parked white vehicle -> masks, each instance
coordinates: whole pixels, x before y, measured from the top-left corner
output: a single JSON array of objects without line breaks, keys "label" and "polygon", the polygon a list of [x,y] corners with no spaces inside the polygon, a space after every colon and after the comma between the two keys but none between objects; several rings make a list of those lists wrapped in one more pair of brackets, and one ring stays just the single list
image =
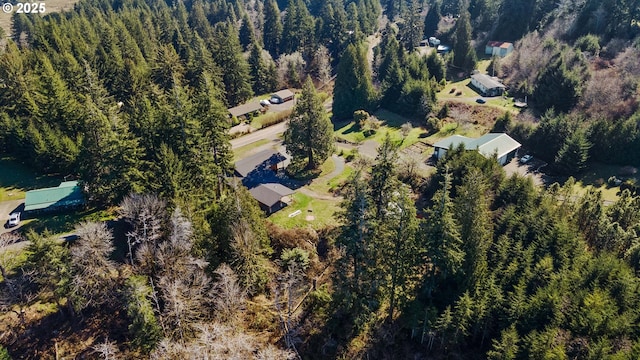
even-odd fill
[{"label": "parked white vehicle", "polygon": [[520,160],[519,160],[521,164],[525,164],[529,162],[533,158],[532,156],[527,154],[520,158]]},{"label": "parked white vehicle", "polygon": [[19,225],[20,219],[20,212],[13,212],[15,213],[11,213],[10,216],[8,223],[8,227],[14,227]]}]

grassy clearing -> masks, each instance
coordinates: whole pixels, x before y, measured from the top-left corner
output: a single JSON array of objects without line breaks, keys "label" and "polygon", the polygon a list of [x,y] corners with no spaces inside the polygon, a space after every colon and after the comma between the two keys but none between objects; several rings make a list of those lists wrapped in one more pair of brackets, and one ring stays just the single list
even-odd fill
[{"label": "grassy clearing", "polygon": [[577,181],[574,187],[574,191],[581,196],[585,194],[590,188],[594,188],[598,190],[602,193],[602,199],[607,202],[614,202],[618,200],[619,187],[612,187],[605,185],[599,187],[591,184],[586,184],[581,181]]},{"label": "grassy clearing", "polygon": [[367,140],[373,140],[381,144],[388,133],[392,140],[401,143],[401,148],[409,146],[420,140],[427,132],[423,127],[414,126],[404,141],[400,130],[401,126],[407,122],[411,123],[413,122],[409,119],[384,109],[375,112],[376,118],[381,121],[381,125],[374,134],[366,137],[362,129],[357,126],[355,122],[341,123],[334,125],[340,127],[333,133],[337,136],[352,143],[360,143]]},{"label": "grassy clearing", "polygon": [[260,140],[238,148],[234,150],[234,160],[238,160],[241,159],[254,149],[261,146],[265,145],[271,142],[271,140],[267,139],[260,139]]},{"label": "grassy clearing", "polygon": [[[437,95],[438,99],[443,100],[457,100],[464,101],[459,98],[477,97],[481,96],[470,87],[470,80],[471,79],[467,78],[456,82],[449,82]],[[460,95],[455,95],[460,92]],[[473,102],[473,100],[469,100],[469,101]]]},{"label": "grassy clearing", "polygon": [[348,165],[345,165],[344,171],[338,175],[330,179],[322,181],[316,181],[307,187],[313,191],[318,193],[322,193],[331,194],[336,190],[342,187],[346,180],[352,175],[354,171],[352,167]]},{"label": "grassy clearing", "polygon": [[444,125],[440,131],[425,138],[425,142],[429,144],[434,144],[440,140],[456,134],[473,138],[477,138],[487,133],[489,129],[484,126],[477,124],[468,124],[448,123]]},{"label": "grassy clearing", "polygon": [[321,170],[319,175],[320,177],[328,175],[332,173],[335,169],[336,168],[335,163],[332,157],[331,156],[320,166],[320,170]]},{"label": "grassy clearing", "polygon": [[[56,12],[72,10],[73,6],[78,0],[48,0],[45,2],[46,8],[45,15]],[[0,26],[4,31],[6,37],[10,36],[11,32],[12,17],[12,13],[0,12]],[[38,16],[40,15],[31,14],[30,16]],[[14,13],[15,11],[15,5],[14,7]]]},{"label": "grassy clearing", "polygon": [[[337,201],[323,200],[315,199],[307,195],[298,192],[293,195],[293,200],[291,204],[285,208],[271,215],[268,219],[274,223],[285,228],[306,227],[310,226],[313,228],[318,229],[328,225],[337,223],[333,216],[339,208]],[[298,210],[302,212],[296,216],[291,218],[288,216]],[[314,216],[313,220],[307,221],[307,216]]]},{"label": "grassy clearing", "polygon": [[[7,260],[5,264],[5,271],[11,276],[13,270],[19,268],[24,265],[27,259],[28,253],[24,249],[14,250],[6,250],[0,249],[0,256]],[[4,280],[1,274],[0,276],[0,283]]]},{"label": "grassy clearing", "polygon": [[612,187],[607,184],[608,177],[615,176],[624,179],[635,179],[637,183],[640,179],[640,175],[636,174],[635,176],[622,176],[620,175],[622,167],[618,165],[611,165],[599,163],[593,163],[585,170],[581,177],[577,179],[576,184],[574,188],[578,194],[583,194],[590,188],[595,188],[600,190],[604,200],[613,202],[617,200],[620,189],[619,187]]},{"label": "grassy clearing", "polygon": [[34,218],[24,220],[21,230],[25,233],[32,230],[39,234],[48,229],[52,233],[61,235],[69,233],[73,230],[76,224],[85,221],[89,221],[102,222],[114,219],[116,217],[114,209],[103,210],[91,209],[82,211],[52,214],[46,214],[40,215]]},{"label": "grassy clearing", "polygon": [[62,179],[53,176],[39,175],[29,168],[10,158],[0,158],[0,201],[23,199],[27,190],[45,187],[58,186]]}]

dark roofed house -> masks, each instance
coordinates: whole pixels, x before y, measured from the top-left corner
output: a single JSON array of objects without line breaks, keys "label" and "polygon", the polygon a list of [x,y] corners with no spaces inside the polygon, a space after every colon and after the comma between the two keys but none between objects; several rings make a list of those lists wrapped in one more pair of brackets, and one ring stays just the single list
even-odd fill
[{"label": "dark roofed house", "polygon": [[62,183],[57,187],[47,188],[32,190],[26,192],[25,205],[24,211],[28,213],[57,211],[77,208],[85,204],[85,199],[83,193],[78,185],[78,181],[67,181]]},{"label": "dark roofed house", "polygon": [[506,86],[495,79],[487,75],[483,74],[475,74],[471,76],[471,83],[475,88],[479,90],[482,95],[487,96],[498,96],[503,94],[506,88]]},{"label": "dark roofed house", "polygon": [[278,103],[282,103],[288,101],[293,100],[294,96],[294,94],[291,90],[287,89],[285,89],[277,92],[271,95],[272,100],[273,98],[277,99],[277,101],[273,101],[273,102]]},{"label": "dark roofed house", "polygon": [[294,193],[293,190],[283,185],[275,183],[265,183],[249,190],[252,196],[259,202],[261,209],[267,213],[267,215],[271,214],[287,206],[291,202],[290,195]]},{"label": "dark roofed house", "polygon": [[276,150],[268,149],[259,152],[253,155],[238,161],[235,164],[235,170],[238,176],[243,177],[247,177],[251,173],[256,170],[267,168],[269,168],[275,171],[278,165],[286,160],[286,157]]},{"label": "dark roofed house", "polygon": [[474,139],[458,135],[453,135],[434,144],[434,156],[438,159],[442,158],[446,153],[449,148],[456,148],[463,143],[466,150],[475,150],[484,156],[488,158],[495,154],[498,162],[502,165],[507,164],[517,153],[517,151],[522,145],[505,133],[488,133],[479,138]]},{"label": "dark roofed house", "polygon": [[232,116],[237,118],[246,117],[251,114],[252,115],[256,115],[265,110],[263,108],[258,101],[254,101],[228,109],[228,111]]}]

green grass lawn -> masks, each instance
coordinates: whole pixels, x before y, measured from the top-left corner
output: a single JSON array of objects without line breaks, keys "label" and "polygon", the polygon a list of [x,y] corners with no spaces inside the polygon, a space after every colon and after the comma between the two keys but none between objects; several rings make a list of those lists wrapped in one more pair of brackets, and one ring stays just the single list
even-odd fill
[{"label": "green grass lawn", "polygon": [[[443,100],[449,100],[470,97],[477,97],[482,96],[476,92],[469,86],[470,82],[470,78],[466,78],[456,82],[449,82],[437,95],[438,99]],[[462,95],[456,95],[457,92],[462,92]]]},{"label": "green grass lawn", "polygon": [[639,173],[634,176],[620,176],[619,174],[622,167],[618,165],[611,165],[599,163],[592,163],[583,173],[580,177],[576,179],[576,184],[574,188],[578,194],[583,194],[591,187],[598,189],[602,192],[603,199],[607,201],[615,201],[619,198],[617,194],[621,189],[618,187],[610,187],[607,183],[608,178],[612,176],[616,176],[623,179],[635,178],[636,181],[640,181],[640,177]]},{"label": "green grass lawn", "polygon": [[33,229],[37,234],[49,229],[50,233],[63,235],[72,231],[76,224],[85,221],[94,221],[99,222],[111,220],[116,217],[113,211],[107,210],[88,209],[82,211],[51,214],[44,214],[35,216],[32,218],[24,220],[21,229],[25,233]]},{"label": "green grass lawn", "polygon": [[381,121],[381,125],[374,134],[367,137],[364,133],[353,121],[346,123],[339,123],[334,125],[339,128],[334,131],[335,136],[339,137],[353,143],[360,143],[367,140],[373,140],[381,144],[388,133],[393,140],[401,144],[401,148],[409,146],[418,141],[427,131],[420,127],[415,126],[403,141],[400,130],[401,126],[412,120],[384,109],[381,109],[374,114],[377,119]]},{"label": "green grass lawn", "polygon": [[[317,229],[336,223],[334,216],[339,209],[338,201],[322,200],[316,199],[298,192],[292,196],[293,200],[290,205],[268,217],[269,220],[278,225],[286,228],[303,227],[311,226],[312,228]],[[296,211],[300,209],[301,213],[294,217],[288,216]],[[315,220],[307,221],[306,216],[313,216]]]},{"label": "green grass lawn", "polygon": [[58,186],[63,180],[55,176],[41,175],[37,174],[31,169],[8,157],[0,158],[0,201],[23,199],[27,190],[46,187]]},{"label": "green grass lawn", "polygon": [[234,153],[234,159],[236,160],[241,159],[248,153],[254,149],[258,147],[262,146],[271,142],[271,140],[267,139],[262,139],[244,146],[238,148],[233,151]]},{"label": "green grass lawn", "polygon": [[477,138],[487,133],[489,129],[485,127],[480,125],[470,124],[465,124],[447,123],[439,132],[430,135],[423,140],[429,144],[434,144],[440,140],[456,134],[473,138]]},{"label": "green grass lawn", "polygon": [[344,169],[342,173],[332,178],[321,181],[314,181],[312,184],[308,185],[308,188],[313,191],[318,193],[331,194],[338,188],[350,177],[354,170],[351,166],[347,164]]}]

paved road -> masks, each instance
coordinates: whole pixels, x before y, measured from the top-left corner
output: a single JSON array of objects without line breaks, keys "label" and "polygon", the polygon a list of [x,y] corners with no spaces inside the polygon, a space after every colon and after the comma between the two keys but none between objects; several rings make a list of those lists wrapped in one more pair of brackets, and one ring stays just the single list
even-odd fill
[{"label": "paved road", "polygon": [[232,140],[230,141],[232,149],[236,149],[240,147],[245,146],[263,139],[272,140],[277,140],[280,134],[286,130],[287,124],[286,122],[283,122],[254,132]]}]

